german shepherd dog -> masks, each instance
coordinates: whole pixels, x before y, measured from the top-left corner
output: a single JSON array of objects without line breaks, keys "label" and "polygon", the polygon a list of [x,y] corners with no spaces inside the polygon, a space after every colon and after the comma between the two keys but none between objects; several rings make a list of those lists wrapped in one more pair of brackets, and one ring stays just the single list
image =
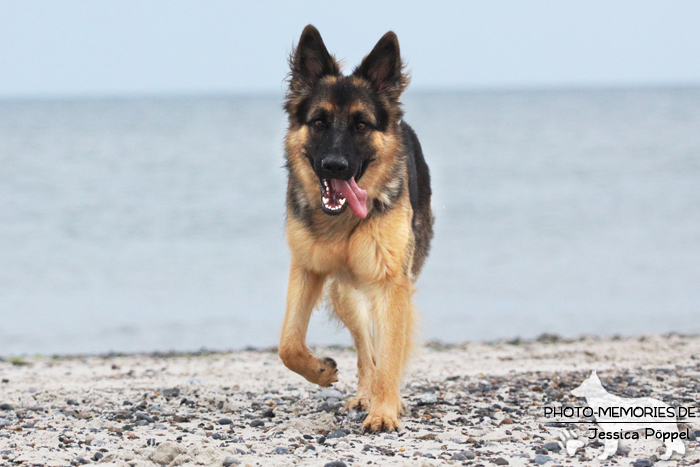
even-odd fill
[{"label": "german shepherd dog", "polygon": [[415,133],[402,119],[400,97],[410,81],[402,64],[397,37],[393,32],[386,33],[350,76],[342,75],[338,62],[327,50],[317,29],[310,24],[303,31],[297,46],[290,55],[289,85],[284,104],[289,122],[285,143],[288,184],[286,200],[286,238],[292,253],[285,314],[278,353],[285,365],[308,380],[321,386],[328,386],[337,381],[336,363],[331,358],[315,358],[306,347],[306,333],[311,314],[326,286],[336,315],[350,331],[357,351],[359,380],[357,394],[346,403],[347,410],[369,410],[362,427],[366,431],[398,430],[401,404],[399,385],[410,347],[415,314],[412,302],[413,284],[426,258],[432,234],[431,192],[429,171]]}]

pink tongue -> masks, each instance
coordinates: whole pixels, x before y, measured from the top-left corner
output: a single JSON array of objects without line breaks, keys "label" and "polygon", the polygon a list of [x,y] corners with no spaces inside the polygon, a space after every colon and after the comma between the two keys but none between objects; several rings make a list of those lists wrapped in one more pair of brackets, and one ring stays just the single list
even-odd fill
[{"label": "pink tongue", "polygon": [[342,193],[352,212],[357,216],[364,219],[367,215],[366,198],[366,191],[358,187],[353,177],[348,181],[344,181],[336,179],[331,179],[331,184],[334,191]]}]

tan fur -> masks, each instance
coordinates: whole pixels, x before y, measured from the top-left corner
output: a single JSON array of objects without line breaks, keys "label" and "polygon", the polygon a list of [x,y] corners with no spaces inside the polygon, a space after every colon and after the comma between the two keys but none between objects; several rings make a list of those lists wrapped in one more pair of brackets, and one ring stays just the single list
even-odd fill
[{"label": "tan fur", "polygon": [[[348,402],[347,409],[369,408],[369,414],[363,426],[371,430],[398,429],[400,406],[399,383],[408,356],[415,313],[411,300],[413,285],[408,273],[411,269],[414,241],[411,226],[412,211],[407,188],[395,208],[381,216],[371,217],[364,222],[352,215],[331,217],[319,212],[317,222],[321,230],[312,232],[290,214],[286,229],[287,240],[292,254],[287,306],[280,344],[280,355],[286,366],[313,382],[326,387],[337,379],[325,362],[312,356],[305,345],[306,330],[311,312],[318,301],[325,281],[331,280],[331,298],[337,315],[350,331],[358,352],[359,385],[357,395]],[[383,182],[391,177],[391,160],[370,167],[359,184],[372,196],[378,194]],[[317,178],[308,165],[294,165],[300,181],[309,193],[317,193]],[[382,148],[378,157],[390,159],[397,151],[395,138],[379,138],[376,145]],[[294,148],[299,136],[292,132],[287,139],[289,154],[301,154]],[[365,296],[370,305],[368,312],[360,297]],[[371,322],[375,338],[368,329]]]},{"label": "tan fur", "polygon": [[[412,301],[413,283],[427,254],[432,233],[429,173],[414,132],[403,121],[399,99],[409,80],[401,61],[396,34],[387,32],[351,76],[341,75],[338,63],[327,51],[318,31],[310,24],[304,30],[297,46],[290,56],[290,85],[284,101],[289,123],[285,146],[288,173],[286,235],[291,254],[286,313],[282,328],[279,353],[285,365],[311,382],[327,387],[338,379],[334,360],[315,358],[306,346],[306,333],[312,311],[320,300],[323,290],[328,289],[334,312],[351,333],[358,353],[358,391],[346,404],[347,409],[368,409],[363,428],[372,431],[398,429],[401,404],[399,385],[409,355],[416,313]],[[333,175],[321,163],[331,150],[341,154],[348,150],[350,158],[358,186],[367,192],[367,216],[343,210],[331,216],[322,209],[320,182]],[[336,138],[337,133],[349,139]],[[362,129],[357,121],[367,124]]]}]

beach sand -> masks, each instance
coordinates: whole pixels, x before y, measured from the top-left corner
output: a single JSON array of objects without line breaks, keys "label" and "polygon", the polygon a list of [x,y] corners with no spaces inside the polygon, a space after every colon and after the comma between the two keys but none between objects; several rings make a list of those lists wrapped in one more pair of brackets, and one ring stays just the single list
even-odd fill
[{"label": "beach sand", "polygon": [[[585,401],[568,394],[596,369],[607,390],[621,397],[649,396],[682,406],[697,406],[700,393],[700,338],[673,335],[626,338],[582,338],[568,341],[545,335],[538,340],[454,345],[428,345],[418,351],[404,379],[402,393],[408,408],[399,433],[368,435],[360,432],[363,413],[346,413],[342,406],[356,388],[356,354],[350,349],[316,348],[315,355],[332,357],[339,363],[339,381],[329,390],[312,385],[283,366],[273,349],[220,353],[121,355],[73,357],[31,357],[0,360],[0,465],[37,465],[60,466],[84,463],[119,466],[196,465],[286,466],[367,465],[425,466],[450,465],[543,465],[630,465],[643,458],[660,465],[686,465],[700,462],[697,441],[686,441],[688,453],[669,462],[655,461],[664,450],[660,440],[625,441],[612,460],[597,461],[602,448],[593,442],[570,457],[555,444],[565,427],[586,438],[592,425],[579,417],[565,420],[587,422],[561,425],[562,418],[545,418],[544,407],[585,406]],[[700,430],[700,423],[691,420],[680,428]]]}]

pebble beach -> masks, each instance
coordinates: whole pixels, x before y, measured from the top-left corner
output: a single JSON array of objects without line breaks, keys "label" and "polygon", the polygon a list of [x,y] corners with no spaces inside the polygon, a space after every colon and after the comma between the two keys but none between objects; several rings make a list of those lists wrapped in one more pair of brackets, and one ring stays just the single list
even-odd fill
[{"label": "pebble beach", "polygon": [[632,465],[636,467],[697,464],[700,460],[695,432],[700,424],[688,419],[678,427],[690,434],[685,456],[662,462],[663,444],[655,440],[623,441],[614,457],[601,462],[602,443],[590,440],[571,457],[558,441],[565,430],[587,440],[593,421],[545,417],[545,407],[585,406],[585,401],[570,394],[595,369],[608,392],[626,398],[649,396],[673,405],[697,405],[700,398],[700,338],[681,335],[562,339],[550,334],[531,341],[470,342],[458,345],[427,344],[416,352],[401,388],[406,408],[399,433],[364,434],[360,429],[364,414],[344,411],[344,402],[353,395],[357,382],[355,352],[349,348],[314,348],[314,355],[333,357],[339,366],[339,382],[329,389],[315,386],[285,368],[273,348],[232,352],[162,353],[118,355],[17,357],[0,359],[0,466],[62,466],[92,464],[125,467],[184,466],[326,466],[333,467],[369,465],[419,466],[458,465],[483,466]]}]

